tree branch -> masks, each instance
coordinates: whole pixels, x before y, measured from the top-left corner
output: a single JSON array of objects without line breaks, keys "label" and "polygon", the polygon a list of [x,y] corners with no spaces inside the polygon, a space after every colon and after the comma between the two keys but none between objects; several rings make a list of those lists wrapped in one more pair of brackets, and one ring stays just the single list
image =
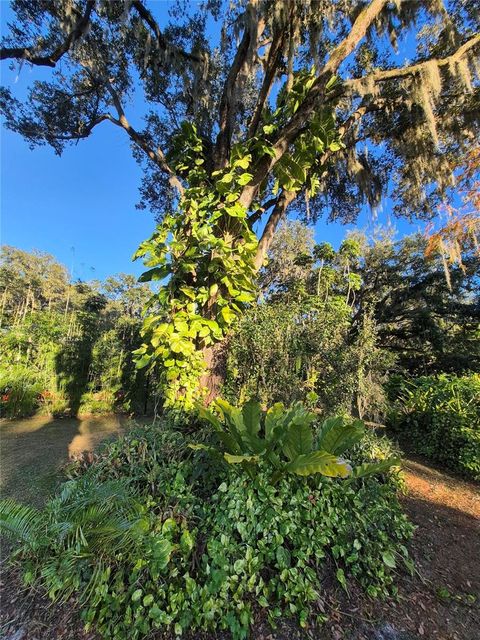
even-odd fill
[{"label": "tree branch", "polygon": [[[232,136],[233,132],[234,120],[237,107],[236,100],[236,90],[238,78],[243,68],[247,65],[249,54],[253,54],[253,48],[256,44],[265,26],[262,17],[257,20],[245,20],[244,32],[228,74],[223,90],[220,102],[219,113],[219,124],[220,130],[216,142],[216,166],[221,169],[226,165]],[[256,0],[249,2],[245,15],[249,12],[256,12]],[[256,26],[255,42],[253,42],[254,35],[251,26],[254,22]]]},{"label": "tree branch", "polygon": [[254,173],[251,183],[244,188],[239,200],[242,205],[248,208],[253,200],[261,183],[287,150],[289,146],[301,131],[312,114],[325,97],[326,87],[328,82],[336,72],[339,66],[363,38],[371,25],[382,11],[388,0],[372,0],[360,13],[355,20],[349,33],[339,45],[334,49],[304,101],[298,110],[278,134],[273,145],[274,155],[262,158]]},{"label": "tree branch", "polygon": [[156,21],[151,13],[143,4],[140,0],[133,0],[131,6],[136,10],[139,15],[148,25],[154,33],[158,44],[159,48],[165,52],[170,50],[184,59],[190,62],[201,63],[203,59],[199,56],[185,51],[170,44],[166,38],[163,35]]},{"label": "tree branch", "polygon": [[356,87],[390,80],[411,75],[415,75],[421,73],[429,64],[434,63],[441,67],[447,66],[457,62],[469,51],[475,47],[480,45],[480,33],[465,42],[456,52],[445,58],[431,58],[407,67],[401,68],[395,68],[376,72],[366,76],[345,81],[342,86],[355,90]]},{"label": "tree branch", "polygon": [[88,0],[86,4],[85,13],[80,17],[72,31],[68,35],[64,42],[50,54],[45,56],[38,55],[36,46],[11,48],[7,47],[2,47],[0,51],[0,60],[9,59],[19,59],[26,60],[32,64],[38,66],[45,66],[54,68],[59,60],[73,45],[78,40],[83,36],[89,23],[91,14],[97,0]]},{"label": "tree branch", "polygon": [[180,180],[168,164],[163,151],[159,148],[154,149],[141,134],[136,131],[130,124],[127,119],[119,97],[109,80],[106,80],[105,85],[112,98],[113,103],[118,114],[118,119],[113,118],[109,118],[112,122],[126,131],[129,136],[161,170],[169,176],[169,182],[171,186],[178,190],[181,197],[184,193],[184,188]]},{"label": "tree branch", "polygon": [[255,211],[248,217],[247,221],[251,229],[255,223],[262,217],[265,212],[277,203],[277,198],[275,197],[270,199],[263,204]]},{"label": "tree branch", "polygon": [[248,138],[253,137],[257,130],[260,121],[263,108],[272,86],[280,57],[282,52],[285,36],[285,30],[281,30],[281,33],[276,33],[269,49],[266,66],[264,78],[255,107],[248,130]]},{"label": "tree branch", "polygon": [[290,204],[295,198],[297,194],[291,191],[282,191],[273,210],[270,215],[258,244],[257,252],[254,261],[256,269],[259,270],[263,263],[274,236],[278,224],[284,216],[287,209]]}]

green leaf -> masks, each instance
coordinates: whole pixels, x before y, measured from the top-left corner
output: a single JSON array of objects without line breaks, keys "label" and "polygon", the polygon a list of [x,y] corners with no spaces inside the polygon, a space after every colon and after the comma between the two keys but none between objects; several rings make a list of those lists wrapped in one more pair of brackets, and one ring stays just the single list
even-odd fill
[{"label": "green leaf", "polygon": [[185,553],[190,553],[192,550],[194,546],[194,539],[190,532],[188,530],[184,530],[181,536],[180,541],[180,546],[181,550]]},{"label": "green leaf", "polygon": [[146,282],[162,280],[168,276],[171,272],[170,266],[164,266],[162,267],[156,267],[149,270],[145,272],[138,278],[138,282]]},{"label": "green leaf", "polygon": [[304,422],[298,423],[292,422],[288,429],[284,447],[285,455],[291,460],[295,460],[299,455],[311,453],[313,442],[313,435],[311,427],[308,422]]},{"label": "green leaf", "polygon": [[345,590],[347,590],[347,583],[345,575],[343,569],[339,568],[338,567],[336,574],[337,579],[338,581]]},{"label": "green leaf", "polygon": [[141,369],[145,367],[150,364],[152,357],[150,354],[144,354],[140,359],[136,360],[136,361],[135,365],[137,369]]},{"label": "green leaf", "polygon": [[231,324],[236,317],[235,313],[230,307],[226,306],[221,309],[221,315],[227,324]]},{"label": "green leaf", "polygon": [[163,539],[157,539],[153,549],[153,554],[156,562],[160,569],[164,569],[168,565],[174,546],[169,540]]},{"label": "green leaf", "polygon": [[137,602],[141,599],[143,592],[141,589],[138,589],[134,591],[131,598],[133,602]]},{"label": "green leaf", "polygon": [[237,182],[240,186],[244,186],[248,184],[249,184],[253,177],[253,175],[249,173],[245,172],[238,177]]},{"label": "green leaf", "polygon": [[264,125],[262,129],[263,129],[263,131],[266,135],[270,135],[272,133],[276,130],[276,125],[272,124],[267,124],[269,125]]},{"label": "green leaf", "polygon": [[233,166],[235,167],[239,167],[245,170],[248,168],[251,162],[252,158],[251,154],[249,154],[245,156],[234,161]]},{"label": "green leaf", "polygon": [[307,476],[318,473],[328,477],[338,477],[345,478],[349,476],[352,471],[350,465],[342,459],[325,451],[312,451],[307,454],[301,455],[287,465],[286,470],[301,476]]},{"label": "green leaf", "polygon": [[147,607],[153,603],[154,597],[152,594],[149,594],[145,596],[143,600],[143,604],[146,608]]},{"label": "green leaf", "polygon": [[318,437],[318,447],[335,455],[339,455],[351,447],[363,438],[365,430],[364,423],[359,420],[355,420],[347,424],[343,417],[333,417],[324,421],[320,429]]},{"label": "green leaf", "polygon": [[258,462],[259,457],[255,455],[233,455],[228,453],[224,453],[224,459],[230,464],[239,464],[245,462]]},{"label": "green leaf", "polygon": [[329,150],[334,152],[337,151],[341,150],[343,147],[343,146],[340,142],[336,141],[334,141],[329,144]]},{"label": "green leaf", "polygon": [[390,551],[386,551],[382,553],[382,558],[385,565],[391,568],[396,568],[396,563],[395,559],[393,555]]},{"label": "green leaf", "polygon": [[332,75],[330,79],[328,81],[325,87],[326,89],[327,90],[328,90],[334,86],[337,82],[338,78],[336,75]]},{"label": "green leaf", "polygon": [[399,458],[392,457],[379,462],[369,463],[364,463],[355,467],[352,474],[352,478],[363,478],[372,475],[383,473],[389,469],[394,466],[400,466],[401,462]]},{"label": "green leaf", "polygon": [[285,409],[283,403],[277,402],[270,408],[268,410],[265,417],[265,434],[266,438],[269,438],[278,422],[281,417],[282,419]]},{"label": "green leaf", "polygon": [[229,172],[224,175],[219,182],[223,183],[224,184],[229,184],[233,181],[234,175],[233,173]]},{"label": "green leaf", "polygon": [[251,435],[257,435],[260,429],[260,422],[261,408],[259,402],[252,399],[245,403],[242,409],[243,421],[247,432]]}]

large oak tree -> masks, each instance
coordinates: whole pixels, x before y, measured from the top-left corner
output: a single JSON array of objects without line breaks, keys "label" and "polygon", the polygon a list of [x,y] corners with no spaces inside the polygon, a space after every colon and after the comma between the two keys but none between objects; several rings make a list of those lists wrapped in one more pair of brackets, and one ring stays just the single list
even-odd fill
[{"label": "large oak tree", "polygon": [[[135,158],[145,166],[141,204],[155,211],[160,225],[140,251],[150,268],[144,279],[168,280],[152,301],[145,325],[145,344],[139,355],[141,365],[162,361],[169,403],[182,397],[188,405],[197,394],[197,380],[212,363],[212,346],[222,341],[234,319],[253,298],[253,280],[266,255],[279,222],[292,208],[314,222],[323,214],[351,222],[365,203],[375,206],[388,195],[399,215],[430,217],[441,202],[455,197],[455,169],[478,135],[479,92],[478,88],[479,12],[475,2],[431,0],[369,0],[253,0],[156,3],[145,0],[13,0],[14,19],[2,44],[1,57],[20,67],[24,64],[51,68],[50,79],[34,81],[26,99],[20,102],[7,87],[1,90],[1,107],[7,127],[23,135],[32,145],[49,144],[60,154],[66,145],[92,135],[98,126],[118,126],[130,138]],[[133,93],[147,105],[144,121],[134,122],[130,115]]]}]

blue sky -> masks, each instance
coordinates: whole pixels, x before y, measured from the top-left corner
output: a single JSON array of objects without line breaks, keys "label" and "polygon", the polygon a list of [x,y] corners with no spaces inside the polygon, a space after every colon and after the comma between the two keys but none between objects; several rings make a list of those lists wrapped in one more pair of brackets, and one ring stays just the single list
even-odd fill
[{"label": "blue sky", "polygon": [[[153,216],[149,212],[136,209],[141,172],[131,153],[129,140],[124,132],[105,122],[96,129],[90,138],[66,149],[60,158],[48,147],[37,148],[32,151],[21,137],[1,127],[1,199],[0,242],[28,250],[36,249],[50,253],[72,270],[74,277],[86,280],[94,278],[102,279],[111,274],[121,272],[140,274],[144,268],[140,262],[132,263],[131,257],[140,242],[152,233],[154,226]],[[49,76],[48,71],[28,68],[26,64],[20,73],[9,71],[8,64],[2,63],[2,84],[12,87],[15,95],[22,95],[34,77]],[[328,241],[337,247],[352,225],[328,224],[321,219],[315,229],[316,241]],[[378,212],[375,222],[367,211],[362,214],[356,226],[371,229],[373,224],[387,224],[389,220],[388,205]],[[417,229],[418,225],[392,219],[392,223],[397,227],[399,236]],[[2,34],[11,13],[5,0],[0,0]],[[135,107],[128,113],[133,125],[141,129],[141,109]]]}]

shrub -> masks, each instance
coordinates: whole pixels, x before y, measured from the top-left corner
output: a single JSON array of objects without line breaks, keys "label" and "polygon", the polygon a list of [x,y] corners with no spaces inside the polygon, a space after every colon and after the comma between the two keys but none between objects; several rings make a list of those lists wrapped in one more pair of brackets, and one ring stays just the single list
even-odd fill
[{"label": "shrub", "polygon": [[0,417],[13,418],[23,417],[31,415],[37,410],[41,402],[41,393],[43,388],[41,383],[35,381],[35,378],[27,369],[20,365],[16,365],[0,375]]},{"label": "shrub", "polygon": [[220,448],[199,444],[189,446],[195,449],[203,449],[231,464],[240,465],[254,478],[254,467],[263,464],[270,469],[272,484],[287,474],[307,476],[319,473],[324,476],[345,478],[351,476],[357,478],[384,471],[398,463],[398,459],[390,458],[378,463],[364,463],[353,469],[341,455],[363,439],[365,432],[364,424],[360,420],[336,417],[325,420],[315,436],[311,426],[318,416],[304,408],[301,403],[295,403],[288,411],[282,403],[276,403],[267,411],[262,411],[259,403],[252,400],[244,404],[243,408],[235,407],[218,398],[213,406],[221,416],[199,406],[200,415],[214,427]]},{"label": "shrub", "polygon": [[389,424],[393,430],[409,449],[475,479],[480,479],[480,375],[476,374],[460,377],[444,374],[439,376],[425,377],[401,381],[392,391],[394,402],[389,418]]},{"label": "shrub", "polygon": [[340,413],[351,413],[353,408],[362,417],[379,421],[385,413],[385,400],[382,386],[393,363],[392,355],[376,347],[376,328],[370,317],[353,330],[351,309],[342,298],[335,296],[324,302],[313,296],[301,299],[257,304],[240,319],[229,341],[226,357],[226,376],[224,390],[227,399],[234,400],[256,396],[262,403],[269,404],[280,401],[290,404],[296,401],[304,402],[315,396],[315,405],[325,416]]},{"label": "shrub", "polygon": [[[54,600],[75,593],[82,604],[84,620],[107,638],[134,639],[147,636],[152,630],[170,628],[176,635],[187,629],[228,629],[235,638],[245,638],[256,616],[267,616],[273,622],[281,615],[294,615],[303,626],[307,624],[323,578],[333,573],[339,585],[348,590],[351,581],[359,582],[371,596],[384,596],[394,590],[393,580],[396,564],[403,562],[410,566],[405,543],[413,531],[396,500],[396,489],[390,475],[343,480],[315,475],[308,477],[285,475],[272,485],[271,470],[265,460],[258,463],[253,480],[240,465],[219,464],[202,451],[194,451],[186,445],[194,439],[198,445],[210,440],[210,432],[197,431],[197,435],[162,425],[133,430],[92,458],[79,461],[68,468],[71,479],[42,513],[5,501],[0,510],[2,528],[25,541],[16,557],[22,561],[27,582],[41,582]],[[358,462],[375,461],[373,454],[362,460],[358,443],[354,450]]]}]

